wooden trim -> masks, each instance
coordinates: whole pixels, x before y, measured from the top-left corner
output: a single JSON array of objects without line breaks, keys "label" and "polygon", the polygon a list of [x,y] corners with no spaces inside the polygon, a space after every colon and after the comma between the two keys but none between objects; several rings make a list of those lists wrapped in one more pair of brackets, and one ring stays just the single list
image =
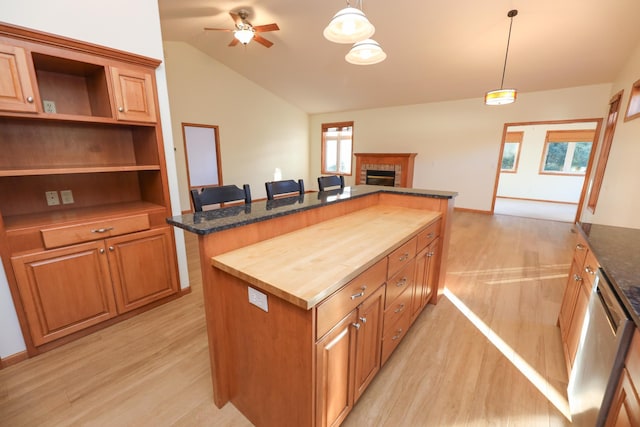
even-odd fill
[{"label": "wooden trim", "polygon": [[22,351],[0,359],[0,369],[6,368],[12,366],[21,362],[29,358],[27,351]]},{"label": "wooden trim", "polygon": [[514,197],[498,196],[495,198],[500,199],[518,200],[527,201],[543,202],[550,203],[554,203],[572,205],[577,205],[578,203],[574,202],[556,201],[554,200],[540,199],[524,198]]},{"label": "wooden trim", "polygon": [[454,211],[457,212],[465,212],[482,214],[489,215],[493,215],[493,211],[483,210],[479,210],[466,208],[458,207],[454,207]]},{"label": "wooden trim", "polygon": [[626,112],[624,122],[640,117],[640,80],[636,80],[632,85],[629,98]]},{"label": "wooden trim", "polygon": [[157,68],[162,62],[160,60],[111,48],[48,33],[6,23],[0,23],[0,36],[4,36],[25,41],[49,46],[102,57],[132,64],[141,65]]}]

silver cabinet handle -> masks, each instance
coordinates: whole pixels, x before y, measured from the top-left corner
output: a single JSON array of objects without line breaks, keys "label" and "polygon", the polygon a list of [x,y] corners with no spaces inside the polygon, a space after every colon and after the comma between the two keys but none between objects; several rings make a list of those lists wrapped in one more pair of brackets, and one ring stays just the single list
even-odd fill
[{"label": "silver cabinet handle", "polygon": [[105,233],[114,229],[114,227],[104,227],[106,228],[92,229],[91,232],[94,233]]},{"label": "silver cabinet handle", "polygon": [[407,283],[407,279],[408,278],[404,277],[396,283],[396,286],[399,287],[403,286]]},{"label": "silver cabinet handle", "polygon": [[360,317],[359,319],[361,323],[365,324],[367,321],[366,317]]},{"label": "silver cabinet handle", "polygon": [[428,252],[426,255],[428,256],[426,257],[433,257],[435,254],[433,251],[432,252]]},{"label": "silver cabinet handle", "polygon": [[429,234],[428,232],[427,238],[429,238],[429,239],[434,237],[434,232],[430,232]]},{"label": "silver cabinet handle", "polygon": [[585,246],[581,244],[577,244],[576,246],[576,250],[584,250],[585,248]]},{"label": "silver cabinet handle", "polygon": [[32,96],[28,96],[26,99],[28,103],[32,103],[34,102],[34,98]]},{"label": "silver cabinet handle", "polygon": [[402,334],[403,330],[402,329],[398,329],[396,332],[396,335],[395,335],[390,339],[395,340],[396,340],[400,338]]},{"label": "silver cabinet handle", "polygon": [[113,246],[110,246],[109,249],[109,251],[113,252],[115,250]]},{"label": "silver cabinet handle", "polygon": [[118,110],[120,112],[124,112],[124,108],[123,107],[119,107]]},{"label": "silver cabinet handle", "polygon": [[399,313],[403,311],[405,307],[405,304],[403,303],[399,305],[394,311],[395,313]]},{"label": "silver cabinet handle", "polygon": [[357,330],[359,330],[361,326],[359,323],[352,323],[352,326]]},{"label": "silver cabinet handle", "polygon": [[361,288],[361,292],[351,295],[351,299],[353,300],[357,298],[363,297],[365,294],[366,286],[362,286]]},{"label": "silver cabinet handle", "polygon": [[574,281],[579,282],[583,280],[581,277],[576,274],[574,274]]},{"label": "silver cabinet handle", "polygon": [[409,255],[410,254],[406,253],[404,254],[399,257],[399,261],[406,261],[409,257]]},{"label": "silver cabinet handle", "polygon": [[585,268],[585,272],[587,272],[589,274],[594,275],[595,273],[595,272],[590,266],[586,266]]},{"label": "silver cabinet handle", "polygon": [[100,254],[104,254],[105,252],[104,248],[100,248],[99,252]]}]

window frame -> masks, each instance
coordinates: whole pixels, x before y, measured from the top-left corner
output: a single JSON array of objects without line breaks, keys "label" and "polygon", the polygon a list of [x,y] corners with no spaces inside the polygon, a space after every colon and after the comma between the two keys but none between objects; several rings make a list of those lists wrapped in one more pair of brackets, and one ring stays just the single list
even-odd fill
[{"label": "window frame", "polygon": [[[548,130],[546,134],[544,147],[542,152],[538,174],[543,175],[566,176],[586,176],[588,169],[588,162],[583,172],[559,171],[549,171],[544,169],[546,161],[548,155],[549,145],[553,143],[562,143],[573,144],[573,146],[568,146],[565,156],[565,167],[569,158],[572,160],[576,144],[581,143],[590,143],[592,151],[594,147],[595,130]],[[571,156],[567,155],[571,152]]]},{"label": "window frame", "polygon": [[[523,131],[518,131],[514,132],[507,132],[503,146],[500,164],[500,173],[517,173],[518,171],[519,161],[524,133]],[[517,148],[516,155],[514,161],[514,165],[513,169],[502,169],[502,162],[504,158],[504,155],[506,144],[517,144]]]},{"label": "window frame", "polygon": [[[326,175],[334,175],[353,176],[353,164],[354,140],[355,130],[353,121],[347,121],[343,122],[323,123],[321,125],[321,174]],[[326,157],[327,153],[326,146],[326,132],[332,128],[351,128],[350,150],[349,167],[348,172],[340,171],[339,165],[340,163],[340,147],[341,141],[339,138],[337,143],[336,152],[337,157],[336,162],[337,171],[328,171],[326,168]]]}]

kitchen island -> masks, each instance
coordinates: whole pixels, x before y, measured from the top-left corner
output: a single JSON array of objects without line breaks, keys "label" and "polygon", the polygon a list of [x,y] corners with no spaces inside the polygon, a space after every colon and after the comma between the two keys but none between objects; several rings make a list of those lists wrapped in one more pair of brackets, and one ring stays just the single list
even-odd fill
[{"label": "kitchen island", "polygon": [[370,186],[356,186],[332,191],[207,211],[168,219],[169,223],[198,234],[215,404],[220,407],[231,401],[254,425],[303,426],[338,425],[346,416],[366,387],[396,347],[425,304],[437,302],[443,290],[451,215],[456,193],[424,190]]}]

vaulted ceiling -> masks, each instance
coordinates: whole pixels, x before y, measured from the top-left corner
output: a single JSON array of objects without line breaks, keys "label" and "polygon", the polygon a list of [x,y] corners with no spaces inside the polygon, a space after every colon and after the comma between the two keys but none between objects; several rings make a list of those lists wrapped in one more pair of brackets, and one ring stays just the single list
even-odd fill
[{"label": "vaulted ceiling", "polygon": [[[186,42],[309,114],[475,98],[481,103],[485,91],[500,87],[509,27],[508,11],[516,8],[520,13],[514,18],[504,87],[516,87],[521,93],[611,82],[640,42],[640,0],[457,0],[367,0],[362,2],[363,10],[376,29],[373,39],[380,43],[388,56],[384,62],[375,65],[363,66],[349,64],[343,59],[351,45],[331,43],[322,36],[323,29],[336,12],[346,6],[345,0],[159,0],[163,40]],[[233,33],[204,31],[203,27],[234,28],[229,12],[247,9],[252,25],[277,23],[281,30],[261,34],[275,44],[270,49],[252,41],[246,46],[228,47]],[[353,0],[351,6],[360,4]]]}]

